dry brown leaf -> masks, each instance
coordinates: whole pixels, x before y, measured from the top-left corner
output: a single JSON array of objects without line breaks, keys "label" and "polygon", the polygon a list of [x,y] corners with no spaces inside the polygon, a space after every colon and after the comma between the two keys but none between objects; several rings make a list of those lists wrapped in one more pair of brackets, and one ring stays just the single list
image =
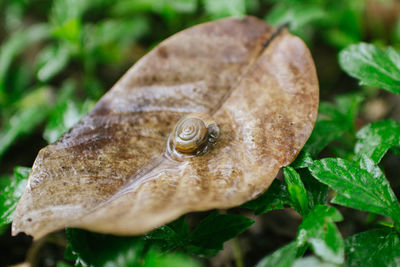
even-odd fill
[{"label": "dry brown leaf", "polygon": [[[196,26],[181,32],[164,41],[134,65],[112,89],[103,97],[86,117],[57,142],[41,150],[35,162],[25,191],[17,207],[13,224],[13,235],[21,231],[39,238],[52,231],[68,227],[76,227],[106,233],[125,235],[142,234],[174,219],[187,212],[234,207],[256,197],[267,189],[281,167],[291,163],[305,143],[311,133],[316,117],[319,97],[317,76],[311,55],[303,41],[284,30],[278,30],[253,17],[239,19],[229,18]],[[205,154],[173,161],[166,153],[167,140],[177,121],[185,115],[194,112],[210,113],[220,128],[220,135],[213,147]]]}]

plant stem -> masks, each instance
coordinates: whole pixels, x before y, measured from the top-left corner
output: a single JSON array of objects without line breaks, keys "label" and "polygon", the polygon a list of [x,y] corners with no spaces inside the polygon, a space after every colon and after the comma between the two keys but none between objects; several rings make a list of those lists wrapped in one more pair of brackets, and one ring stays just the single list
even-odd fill
[{"label": "plant stem", "polygon": [[243,261],[243,257],[238,237],[234,237],[232,241],[233,241],[232,245],[233,247],[233,251],[235,262],[236,267],[242,267],[244,266]]}]

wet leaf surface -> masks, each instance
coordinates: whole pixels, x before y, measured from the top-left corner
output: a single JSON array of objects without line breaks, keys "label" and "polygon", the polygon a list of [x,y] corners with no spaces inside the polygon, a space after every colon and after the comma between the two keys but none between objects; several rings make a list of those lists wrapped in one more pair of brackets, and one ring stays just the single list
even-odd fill
[{"label": "wet leaf surface", "polygon": [[[234,207],[258,196],[267,189],[282,166],[286,166],[292,162],[310,135],[316,118],[318,103],[318,83],[313,60],[305,44],[298,38],[281,29],[272,28],[256,18],[246,17],[242,19],[229,18],[193,27],[168,38],[136,63],[76,126],[55,143],[41,150],[35,162],[25,192],[18,205],[13,224],[13,233],[25,232],[39,238],[52,231],[66,227],[76,227],[100,232],[124,235],[141,234],[173,220],[186,212]],[[210,115],[218,125],[220,134],[214,145],[205,153],[193,157],[171,158],[167,152],[168,139],[178,120],[192,112],[200,112]]]}]

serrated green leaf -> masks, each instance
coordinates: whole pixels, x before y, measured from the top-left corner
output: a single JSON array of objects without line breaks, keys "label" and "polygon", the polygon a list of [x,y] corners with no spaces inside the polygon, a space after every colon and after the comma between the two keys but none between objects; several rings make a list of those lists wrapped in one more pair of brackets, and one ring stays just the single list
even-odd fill
[{"label": "serrated green leaf", "polygon": [[148,240],[154,243],[164,251],[171,251],[179,247],[183,247],[188,245],[190,241],[189,229],[184,215],[182,217],[175,221],[167,225],[162,226],[155,230],[151,232],[144,235],[145,240]]},{"label": "serrated green leaf", "polygon": [[290,167],[286,167],[284,168],[283,169],[284,177],[286,182],[288,191],[290,195],[292,204],[296,210],[300,215],[305,216],[309,211],[309,207],[308,205],[309,203],[307,195],[307,192],[301,179],[299,174],[296,172],[294,168]]},{"label": "serrated green leaf", "polygon": [[347,257],[346,266],[352,266],[356,267],[361,266],[380,266],[395,267],[400,265],[400,238],[396,232],[389,228],[382,228],[368,231],[354,235],[345,239],[346,253]]},{"label": "serrated green leaf", "polygon": [[365,126],[357,132],[356,137],[358,139],[354,149],[355,155],[355,159],[360,159],[364,155],[369,156],[377,165],[383,157],[390,148],[400,146],[400,123],[396,121],[392,120],[385,120],[372,123]]},{"label": "serrated green leaf", "polygon": [[368,43],[358,43],[360,44],[352,45],[340,52],[339,57],[339,62],[342,69],[351,76],[360,80],[360,83],[364,85],[380,87],[381,88],[400,95],[400,54],[391,47],[383,50],[376,46]]},{"label": "serrated green leaf", "polygon": [[0,193],[1,191],[0,198],[0,227],[10,223],[13,218],[13,214],[16,207],[18,201],[24,191],[31,168],[22,167],[16,167],[14,170],[14,175],[7,177],[0,177]]},{"label": "serrated green leaf", "polygon": [[241,215],[235,214],[225,214],[219,215],[215,212],[213,212],[203,220],[199,224],[194,230],[191,235],[190,240],[191,238],[190,244],[197,247],[208,249],[217,250],[222,250],[224,242],[240,234],[249,228],[254,222],[254,221],[245,217]]},{"label": "serrated green leaf", "polygon": [[240,207],[255,210],[256,215],[262,214],[275,209],[281,209],[285,208],[285,205],[291,205],[291,199],[286,185],[279,180],[275,179],[270,186],[267,191],[257,198],[246,203]]},{"label": "serrated green leaf", "polygon": [[314,165],[309,167],[313,176],[321,182],[326,184],[339,194],[332,200],[333,203],[365,211],[381,214],[390,217],[396,221],[400,220],[400,206],[386,178],[377,165],[370,159],[364,155],[361,159],[360,163],[352,162],[338,158],[330,158],[314,161]]},{"label": "serrated green leaf", "polygon": [[297,251],[297,247],[296,242],[292,242],[277,250],[271,254],[263,258],[256,266],[257,267],[291,267],[296,257]]},{"label": "serrated green leaf", "polygon": [[342,264],[344,260],[344,244],[341,235],[334,222],[343,220],[343,218],[339,212],[333,207],[322,205],[317,205],[304,217],[303,221],[298,230],[297,245],[299,247],[309,243],[313,249],[314,253],[326,261],[338,264]]}]

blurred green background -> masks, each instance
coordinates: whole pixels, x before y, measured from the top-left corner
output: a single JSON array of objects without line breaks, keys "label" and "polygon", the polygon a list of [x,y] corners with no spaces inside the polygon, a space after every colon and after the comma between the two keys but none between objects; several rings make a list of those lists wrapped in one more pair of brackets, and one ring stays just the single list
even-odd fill
[{"label": "blurred green background", "polygon": [[[338,52],[350,44],[366,41],[384,47],[389,45],[400,49],[400,3],[394,0],[186,0],[0,0],[0,176],[10,176],[15,166],[31,166],[39,149],[44,146],[55,141],[93,107],[96,102],[124,73],[133,64],[160,41],[181,30],[196,24],[228,16],[240,17],[248,14],[256,16],[273,25],[281,25],[288,23],[290,31],[304,39],[310,48],[316,63],[320,83],[322,100],[332,100],[336,95],[359,90],[367,98],[367,103],[384,98],[386,93],[370,87],[359,87],[357,83],[340,70],[337,58]],[[9,261],[3,264],[15,264],[24,260],[26,249],[31,241],[27,239],[10,239],[8,227],[0,239],[1,253],[9,253]],[[388,108],[385,112],[375,111],[368,113],[368,107],[364,105],[365,111],[359,119],[367,121],[389,116],[392,109]],[[391,106],[389,102],[383,104]]]}]

